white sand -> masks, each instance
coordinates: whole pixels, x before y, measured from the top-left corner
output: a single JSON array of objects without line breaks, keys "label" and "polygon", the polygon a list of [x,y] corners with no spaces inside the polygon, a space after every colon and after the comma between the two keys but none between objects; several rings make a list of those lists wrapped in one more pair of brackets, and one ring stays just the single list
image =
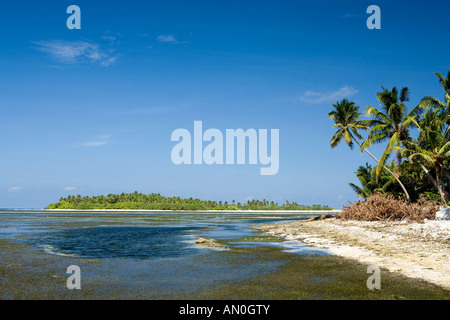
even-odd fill
[{"label": "white sand", "polygon": [[343,257],[360,261],[369,265],[375,265],[393,272],[398,272],[409,277],[420,278],[450,290],[450,221],[428,221],[424,223],[384,222],[341,221],[335,218],[323,220],[304,222],[282,223],[262,225],[254,227],[276,236],[292,240],[297,240],[313,246],[326,248],[332,253]]}]

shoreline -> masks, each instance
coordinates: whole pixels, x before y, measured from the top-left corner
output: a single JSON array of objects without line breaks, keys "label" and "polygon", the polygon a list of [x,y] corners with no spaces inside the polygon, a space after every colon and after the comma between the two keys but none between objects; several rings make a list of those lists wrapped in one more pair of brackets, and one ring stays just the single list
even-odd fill
[{"label": "shoreline", "polygon": [[323,220],[268,224],[258,225],[253,228],[283,239],[299,241],[314,247],[326,248],[332,254],[363,263],[369,265],[373,265],[392,272],[397,272],[408,277],[422,279],[439,286],[450,291],[450,221],[425,221],[424,223],[391,221],[341,221],[337,219],[331,218]]},{"label": "shoreline", "polygon": [[343,210],[163,210],[129,209],[64,209],[8,209],[6,210],[41,211],[52,211],[59,212],[63,211],[76,212],[111,212],[134,213],[144,212],[159,213],[225,213],[230,214],[234,213],[245,214],[259,214],[264,213],[268,214],[281,213],[306,214],[326,213],[331,214],[335,214],[340,212]]}]

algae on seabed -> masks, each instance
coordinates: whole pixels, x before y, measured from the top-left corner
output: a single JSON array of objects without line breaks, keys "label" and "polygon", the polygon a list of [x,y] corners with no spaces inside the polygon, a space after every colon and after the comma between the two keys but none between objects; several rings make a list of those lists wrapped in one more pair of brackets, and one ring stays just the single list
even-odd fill
[{"label": "algae on seabed", "polygon": [[385,270],[381,270],[381,290],[371,290],[367,288],[367,279],[371,274],[367,274],[367,266],[356,261],[348,260],[338,256],[301,255],[283,252],[279,248],[271,247],[257,247],[255,248],[242,248],[222,254],[228,256],[227,263],[239,265],[243,261],[250,263],[249,259],[260,261],[285,261],[275,272],[259,276],[240,282],[224,284],[211,289],[205,290],[200,294],[189,298],[198,299],[212,299],[227,300],[232,299],[251,300],[255,299],[262,300],[313,300],[317,299],[336,300],[394,300],[401,299],[424,300],[450,300],[450,292],[438,286],[419,279],[410,278]]}]

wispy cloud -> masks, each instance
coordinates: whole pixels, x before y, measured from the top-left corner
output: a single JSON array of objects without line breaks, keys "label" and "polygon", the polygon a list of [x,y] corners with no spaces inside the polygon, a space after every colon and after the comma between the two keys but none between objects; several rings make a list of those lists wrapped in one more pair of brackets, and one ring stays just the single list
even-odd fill
[{"label": "wispy cloud", "polygon": [[110,136],[108,135],[102,135],[97,137],[97,140],[88,142],[82,143],[79,145],[86,147],[98,147],[103,146],[109,143]]},{"label": "wispy cloud", "polygon": [[115,57],[111,57],[107,59],[100,62],[101,65],[105,67],[109,66],[115,63],[118,57],[116,55]]},{"label": "wispy cloud", "polygon": [[329,92],[324,92],[308,91],[303,94],[299,99],[300,101],[313,104],[325,102],[331,102],[345,98],[348,98],[358,93],[359,91],[352,87],[348,86],[344,86],[338,90]]},{"label": "wispy cloud", "polygon": [[103,50],[98,44],[90,42],[82,41],[48,40],[50,41],[44,41],[32,42],[37,46],[36,49],[49,54],[52,58],[61,63],[67,64],[84,63],[96,63],[102,66],[111,66],[116,60],[118,56],[111,56],[111,50]]},{"label": "wispy cloud", "polygon": [[73,191],[77,189],[78,188],[74,187],[68,186],[69,187],[65,187],[64,190],[65,191]]},{"label": "wispy cloud", "polygon": [[163,42],[168,42],[172,43],[173,42],[177,42],[177,39],[173,36],[175,35],[159,35],[157,38],[158,41]]},{"label": "wispy cloud", "polygon": [[7,191],[10,193],[14,193],[23,191],[24,189],[24,187],[14,186],[10,187],[9,187]]},{"label": "wispy cloud", "polygon": [[110,42],[115,42],[117,38],[117,36],[111,35],[106,35],[101,37],[103,38],[101,39],[109,41]]},{"label": "wispy cloud", "polygon": [[187,41],[180,41],[173,35],[160,35],[155,39],[160,42],[174,44],[178,44],[187,43]]},{"label": "wispy cloud", "polygon": [[94,141],[90,142],[82,143],[81,146],[94,147],[102,146],[108,143],[107,141]]}]

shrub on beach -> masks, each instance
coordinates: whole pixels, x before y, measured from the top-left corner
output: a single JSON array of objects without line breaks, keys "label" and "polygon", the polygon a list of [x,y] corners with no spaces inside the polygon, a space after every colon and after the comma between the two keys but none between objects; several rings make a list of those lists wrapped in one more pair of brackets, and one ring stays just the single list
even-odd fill
[{"label": "shrub on beach", "polygon": [[361,220],[368,221],[391,220],[404,220],[417,221],[422,222],[425,218],[430,220],[435,219],[436,212],[439,210],[437,204],[428,201],[422,198],[416,203],[408,203],[404,200],[396,198],[391,195],[382,195],[378,193],[362,201],[358,201],[349,206],[345,206],[341,212],[335,217],[342,220]]}]

